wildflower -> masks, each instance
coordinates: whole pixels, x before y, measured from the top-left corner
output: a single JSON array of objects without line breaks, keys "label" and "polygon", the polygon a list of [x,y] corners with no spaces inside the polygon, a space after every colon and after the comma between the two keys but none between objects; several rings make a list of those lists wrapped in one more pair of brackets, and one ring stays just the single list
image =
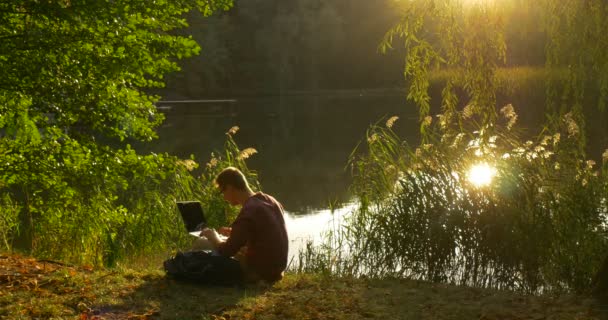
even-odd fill
[{"label": "wildflower", "polygon": [[474,107],[472,104],[468,104],[470,105],[465,106],[462,113],[464,118],[467,119],[473,116],[474,114]]},{"label": "wildflower", "polygon": [[608,149],[606,149],[602,156],[602,158],[604,163],[608,163]]},{"label": "wildflower", "polygon": [[515,112],[513,107],[512,104],[507,104],[509,105],[505,105],[502,109],[501,107],[500,113],[501,112],[505,118],[509,118],[512,117]]},{"label": "wildflower", "polygon": [[445,129],[447,126],[447,116],[443,114],[438,114],[437,117],[439,120],[440,127]]},{"label": "wildflower", "polygon": [[554,146],[558,144],[560,142],[561,134],[559,133],[557,133],[553,135],[553,140]]},{"label": "wildflower", "polygon": [[571,112],[567,113],[564,117],[564,121],[566,122],[568,134],[569,137],[575,136],[579,134],[579,127],[574,118]]},{"label": "wildflower", "polygon": [[198,164],[194,161],[190,159],[186,159],[188,160],[179,160],[178,159],[177,164],[182,166],[186,168],[186,170],[191,171],[198,167]]},{"label": "wildflower", "polygon": [[587,162],[586,160],[587,167],[588,169],[592,169],[595,165],[597,163],[593,160],[588,160]]},{"label": "wildflower", "polygon": [[213,153],[212,156],[212,158],[210,160],[207,164],[208,169],[209,168],[212,168],[216,166],[217,166],[218,162],[218,159],[214,157]]},{"label": "wildflower", "polygon": [[479,139],[474,139],[470,141],[469,141],[468,145],[469,149],[471,147],[479,147],[480,144]]},{"label": "wildflower", "polygon": [[398,116],[394,116],[390,118],[386,121],[386,127],[390,129],[399,118]]},{"label": "wildflower", "polygon": [[237,157],[238,160],[244,160],[257,153],[257,150],[253,148],[247,148],[243,150],[242,150]]},{"label": "wildflower", "polygon": [[545,135],[540,142],[540,145],[545,146],[548,144],[549,140],[553,139],[551,138],[553,137],[549,135]]},{"label": "wildflower", "polygon": [[538,156],[539,155],[535,152],[531,152],[533,153],[528,153],[526,154],[526,158],[529,162],[530,161],[537,158]]},{"label": "wildflower", "polygon": [[507,125],[507,129],[510,130],[516,122],[518,117],[516,113],[512,104],[507,104],[509,105],[504,106],[500,111],[503,115],[508,121]]},{"label": "wildflower", "polygon": [[230,128],[226,134],[231,136],[236,134],[240,128],[238,126],[234,126]]},{"label": "wildflower", "polygon": [[371,144],[375,142],[379,139],[378,134],[374,133],[370,136],[369,136],[367,140],[369,144]]},{"label": "wildflower", "polygon": [[506,153],[502,155],[502,159],[509,159],[511,157],[509,153]]},{"label": "wildflower", "polygon": [[423,121],[423,125],[426,126],[430,126],[432,122],[432,117],[430,116],[426,116]]}]

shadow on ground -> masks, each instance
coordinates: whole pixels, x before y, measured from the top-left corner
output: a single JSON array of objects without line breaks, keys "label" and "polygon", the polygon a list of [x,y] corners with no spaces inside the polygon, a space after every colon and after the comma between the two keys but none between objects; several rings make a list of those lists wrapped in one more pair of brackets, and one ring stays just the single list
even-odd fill
[{"label": "shadow on ground", "polygon": [[88,319],[96,319],[213,319],[215,315],[220,316],[227,310],[236,306],[243,298],[256,296],[263,293],[266,289],[258,286],[234,287],[207,286],[182,282],[167,278],[161,275],[148,275],[141,278],[142,284],[123,288],[120,292],[116,292],[116,302],[91,307],[86,314]]}]

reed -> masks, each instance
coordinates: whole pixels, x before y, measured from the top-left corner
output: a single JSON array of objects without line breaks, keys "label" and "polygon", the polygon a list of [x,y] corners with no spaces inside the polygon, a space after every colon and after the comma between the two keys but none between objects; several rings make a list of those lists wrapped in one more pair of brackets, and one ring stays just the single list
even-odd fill
[{"label": "reed", "polygon": [[[586,159],[578,146],[576,131],[568,117],[564,117],[557,132],[540,136],[534,141],[521,141],[513,126],[516,115],[512,109],[506,108],[503,127],[473,129],[471,134],[450,134],[436,126],[428,143],[414,149],[398,137],[390,127],[379,125],[372,126],[362,147],[366,149],[361,157],[353,156],[350,161],[354,176],[352,189],[359,202],[358,208],[337,228],[326,237],[326,242],[318,247],[310,246],[301,255],[297,271],[321,270],[335,274],[383,278],[402,277],[488,288],[510,289],[532,293],[551,291],[583,291],[588,288],[608,249],[606,234],[608,186],[606,158],[601,165]],[[495,177],[488,186],[476,186],[469,179],[471,167],[482,161],[495,169]]]}]

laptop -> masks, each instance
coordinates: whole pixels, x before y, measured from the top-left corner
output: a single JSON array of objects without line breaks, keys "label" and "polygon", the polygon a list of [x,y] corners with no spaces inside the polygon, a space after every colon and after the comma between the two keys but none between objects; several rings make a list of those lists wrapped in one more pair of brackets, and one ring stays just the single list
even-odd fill
[{"label": "laptop", "polygon": [[203,211],[201,203],[198,201],[178,201],[177,206],[182,217],[183,221],[188,233],[196,237],[199,237],[201,230],[207,226],[207,222]]}]

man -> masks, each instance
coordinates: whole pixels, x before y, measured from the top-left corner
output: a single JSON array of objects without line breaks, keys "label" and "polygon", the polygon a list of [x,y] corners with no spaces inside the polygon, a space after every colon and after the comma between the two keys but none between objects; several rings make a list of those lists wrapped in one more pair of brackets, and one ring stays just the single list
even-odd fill
[{"label": "man", "polygon": [[242,251],[237,257],[241,265],[246,281],[254,281],[263,280],[269,282],[274,282],[280,280],[287,265],[288,251],[288,238],[281,204],[271,196],[260,192],[254,193],[249,186],[243,173],[234,167],[227,167],[216,178],[215,183],[222,193],[225,200],[232,205],[238,205],[242,207],[240,212],[230,228],[222,228],[218,231],[229,238],[222,240],[216,230],[205,228],[201,233],[219,254],[226,257],[231,257]]}]

